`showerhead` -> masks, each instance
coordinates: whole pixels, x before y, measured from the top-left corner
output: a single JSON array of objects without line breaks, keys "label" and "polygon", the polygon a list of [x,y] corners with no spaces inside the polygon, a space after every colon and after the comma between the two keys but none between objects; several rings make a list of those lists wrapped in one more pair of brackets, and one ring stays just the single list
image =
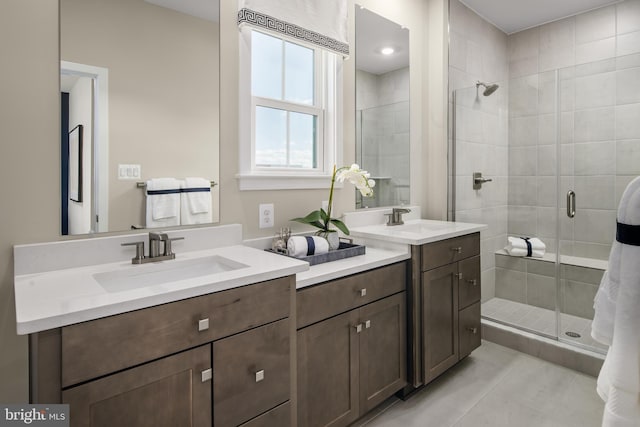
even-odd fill
[{"label": "showerhead", "polygon": [[482,86],[486,89],[482,92],[484,96],[489,96],[495,92],[499,87],[499,85],[497,84],[487,84],[479,81],[476,83],[476,87]]}]

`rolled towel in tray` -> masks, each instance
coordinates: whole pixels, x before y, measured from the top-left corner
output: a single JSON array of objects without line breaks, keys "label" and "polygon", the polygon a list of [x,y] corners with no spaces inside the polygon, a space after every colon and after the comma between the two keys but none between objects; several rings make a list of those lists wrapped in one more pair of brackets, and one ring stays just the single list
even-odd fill
[{"label": "rolled towel in tray", "polygon": [[546,250],[546,246],[539,238],[517,237],[508,236],[508,244],[504,249],[512,256],[523,256],[536,257],[540,258],[544,256]]},{"label": "rolled towel in tray", "polygon": [[327,253],[329,250],[328,242],[325,238],[317,236],[293,236],[288,239],[287,248],[289,255],[295,257],[302,257]]}]

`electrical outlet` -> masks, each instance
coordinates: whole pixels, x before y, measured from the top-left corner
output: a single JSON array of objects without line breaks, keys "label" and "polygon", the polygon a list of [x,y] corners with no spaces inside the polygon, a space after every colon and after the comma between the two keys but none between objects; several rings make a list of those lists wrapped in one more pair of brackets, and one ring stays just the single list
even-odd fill
[{"label": "electrical outlet", "polygon": [[274,225],[274,204],[259,204],[259,228],[272,228]]}]

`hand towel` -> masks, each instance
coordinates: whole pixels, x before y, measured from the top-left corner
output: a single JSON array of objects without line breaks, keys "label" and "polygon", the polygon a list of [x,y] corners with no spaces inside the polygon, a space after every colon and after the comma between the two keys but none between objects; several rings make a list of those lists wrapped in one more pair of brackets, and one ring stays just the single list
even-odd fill
[{"label": "hand towel", "polygon": [[317,236],[293,236],[288,239],[287,247],[288,255],[296,257],[303,257],[317,254],[315,255],[326,253],[329,251],[329,246],[328,242],[325,238]]},{"label": "hand towel", "polygon": [[159,227],[180,225],[180,183],[177,179],[171,178],[157,178],[146,181],[146,227],[150,228]]},{"label": "hand towel", "polygon": [[525,238],[508,236],[508,245],[504,249],[512,256],[527,256],[540,258],[544,256],[546,249],[546,245],[538,238]]},{"label": "hand towel", "polygon": [[[602,425],[606,427],[640,426],[640,327],[640,263],[640,243],[637,242],[640,237],[640,177],[636,177],[626,188],[621,199],[617,215],[618,229],[617,237],[612,246],[608,269],[602,280],[594,301],[595,315],[592,324],[592,336],[599,341],[610,346],[604,363],[598,377],[597,391],[601,398],[606,402]],[[630,241],[620,232],[626,227],[633,227],[636,238],[636,243]]]},{"label": "hand towel", "polygon": [[212,209],[211,184],[209,180],[202,178],[189,177],[181,182],[181,192],[180,196],[181,210],[181,225],[209,223],[212,222]]}]

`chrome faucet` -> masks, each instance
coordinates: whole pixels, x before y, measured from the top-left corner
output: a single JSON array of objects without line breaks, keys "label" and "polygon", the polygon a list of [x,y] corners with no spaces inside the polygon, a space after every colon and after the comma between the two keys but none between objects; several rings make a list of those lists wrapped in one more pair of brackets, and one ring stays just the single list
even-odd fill
[{"label": "chrome faucet", "polygon": [[[132,259],[132,264],[140,264],[175,259],[175,254],[172,250],[172,242],[176,240],[182,240],[184,237],[169,238],[167,234],[163,232],[149,232],[149,256],[144,256],[144,241],[133,242],[129,243],[121,243],[122,246],[136,246],[136,255]],[[163,243],[162,254],[160,251],[160,243]]]},{"label": "chrome faucet", "polygon": [[402,208],[392,208],[392,212],[384,215],[388,216],[387,226],[401,225],[405,224],[402,218],[402,214],[408,213],[412,211],[410,209]]}]

